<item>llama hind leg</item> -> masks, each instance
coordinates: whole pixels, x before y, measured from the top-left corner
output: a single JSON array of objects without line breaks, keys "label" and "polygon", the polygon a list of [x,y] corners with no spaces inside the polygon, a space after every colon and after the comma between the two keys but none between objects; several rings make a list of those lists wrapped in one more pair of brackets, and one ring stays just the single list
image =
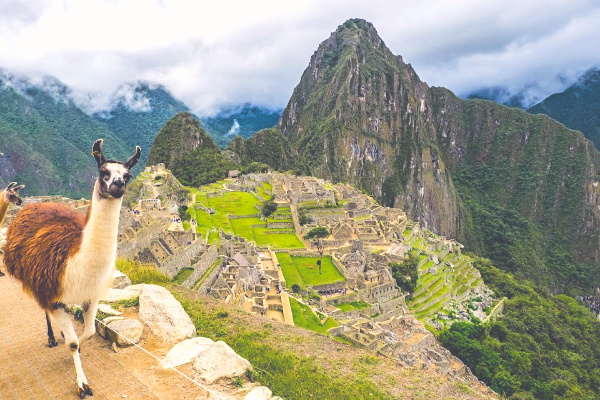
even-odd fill
[{"label": "llama hind leg", "polygon": [[79,396],[82,399],[88,395],[92,397],[93,393],[87,383],[87,379],[83,371],[79,351],[79,341],[70,316],[64,307],[56,304],[56,308],[52,312],[52,317],[64,335],[66,344],[68,345],[72,355],[76,371]]},{"label": "llama hind leg", "polygon": [[50,348],[52,348],[58,345],[58,343],[55,339],[49,315],[49,313],[47,310],[45,311],[47,326],[48,346]]},{"label": "llama hind leg", "polygon": [[83,313],[84,325],[85,323],[84,331],[79,338],[79,344],[80,346],[91,337],[93,336],[96,331],[95,319],[96,317],[98,306],[98,301],[91,302],[89,301],[84,303],[82,307]]}]

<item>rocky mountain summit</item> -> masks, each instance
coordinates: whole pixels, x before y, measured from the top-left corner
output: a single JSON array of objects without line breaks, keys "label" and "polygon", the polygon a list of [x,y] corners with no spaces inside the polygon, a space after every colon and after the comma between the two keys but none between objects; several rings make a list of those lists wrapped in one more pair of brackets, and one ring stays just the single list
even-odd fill
[{"label": "rocky mountain summit", "polygon": [[[399,207],[424,227],[436,233],[459,240],[471,251],[489,257],[501,268],[522,274],[558,291],[585,285],[597,277],[593,269],[584,265],[597,263],[600,257],[598,239],[600,233],[597,178],[600,166],[598,152],[583,136],[544,116],[532,115],[487,101],[460,99],[446,89],[429,86],[420,80],[412,66],[390,52],[371,23],[354,19],[345,22],[317,48],[283,112],[277,129],[261,131],[242,144],[233,142],[230,149],[250,161],[264,162],[275,168],[292,170],[333,180],[350,182],[372,194],[384,205]],[[270,153],[260,149],[266,143],[272,143]],[[587,277],[583,279],[575,272],[580,267]]]}]

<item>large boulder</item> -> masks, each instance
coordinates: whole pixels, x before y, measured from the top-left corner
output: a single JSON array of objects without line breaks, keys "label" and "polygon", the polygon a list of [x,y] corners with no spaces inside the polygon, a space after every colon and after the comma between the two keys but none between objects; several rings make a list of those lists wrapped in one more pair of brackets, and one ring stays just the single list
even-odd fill
[{"label": "large boulder", "polygon": [[266,400],[270,399],[272,394],[271,390],[267,387],[263,386],[258,386],[248,393],[244,398],[244,400]]},{"label": "large boulder", "polygon": [[182,340],[196,336],[196,329],[190,318],[180,304],[167,289],[156,285],[145,285],[139,297],[139,317],[150,329],[154,334],[166,342],[171,343],[176,343]]},{"label": "large boulder", "polygon": [[113,275],[113,279],[112,288],[117,289],[123,289],[128,286],[132,285],[132,283],[130,279],[124,274],[118,270],[115,269]]},{"label": "large boulder", "polygon": [[134,343],[138,343],[143,332],[143,325],[138,320],[132,319],[126,319],[122,320],[114,321],[107,325],[106,331],[110,340],[116,343],[121,347],[133,345]]},{"label": "large boulder", "polygon": [[222,378],[232,378],[244,375],[247,369],[251,367],[250,362],[240,356],[224,342],[220,341],[206,346],[205,350],[201,352],[194,358],[192,366],[209,385]]},{"label": "large boulder", "polygon": [[108,339],[107,332],[107,325],[114,321],[124,320],[124,317],[116,316],[112,316],[103,319],[100,321],[96,320],[96,330],[99,336],[100,335],[103,339]]},{"label": "large boulder", "polygon": [[165,369],[185,364],[190,362],[201,352],[206,350],[208,346],[212,345],[214,343],[211,339],[203,337],[195,337],[197,338],[188,339],[181,342],[172,347],[171,349],[161,362],[161,364]]}]

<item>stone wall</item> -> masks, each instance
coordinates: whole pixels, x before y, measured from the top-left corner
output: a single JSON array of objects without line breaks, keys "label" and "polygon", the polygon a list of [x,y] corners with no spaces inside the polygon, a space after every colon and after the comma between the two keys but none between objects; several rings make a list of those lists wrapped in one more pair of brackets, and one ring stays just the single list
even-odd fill
[{"label": "stone wall", "polygon": [[343,289],[346,288],[346,282],[338,281],[337,282],[328,284],[317,285],[311,286],[307,286],[307,289],[311,289],[317,291],[315,292],[324,291]]},{"label": "stone wall", "polygon": [[173,278],[182,268],[191,266],[191,261],[200,255],[201,255],[204,250],[204,244],[200,241],[196,241],[191,244],[177,250],[160,265],[159,266],[159,270],[171,278]]},{"label": "stone wall", "polygon": [[293,228],[293,223],[291,222],[267,222],[267,228],[272,229],[287,229],[292,230]]},{"label": "stone wall", "polygon": [[326,303],[331,305],[335,305],[343,303],[347,303],[356,302],[360,300],[358,293],[355,292],[342,296],[331,298],[326,299]]},{"label": "stone wall", "polygon": [[194,271],[182,285],[190,289],[196,281],[211,267],[218,257],[217,250],[215,245],[210,245],[204,253],[200,256],[200,260],[193,265]]},{"label": "stone wall", "polygon": [[214,269],[214,270],[206,279],[202,284],[198,290],[202,293],[204,294],[208,293],[210,289],[213,285],[221,273],[226,267],[225,263],[222,263],[221,265]]}]

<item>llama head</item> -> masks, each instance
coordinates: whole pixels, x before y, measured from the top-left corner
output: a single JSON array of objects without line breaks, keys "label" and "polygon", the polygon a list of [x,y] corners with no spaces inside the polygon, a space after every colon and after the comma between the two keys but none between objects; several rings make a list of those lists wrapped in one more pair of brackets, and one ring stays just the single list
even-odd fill
[{"label": "llama head", "polygon": [[138,161],[141,155],[141,149],[137,145],[133,155],[124,162],[109,160],[106,159],[102,151],[103,140],[99,139],[93,144],[92,154],[95,158],[97,163],[99,174],[97,182],[99,195],[103,198],[113,198],[118,199],[122,197],[125,192],[127,183],[131,177],[130,170]]},{"label": "llama head", "polygon": [[18,186],[16,182],[11,182],[2,193],[5,202],[12,203],[18,206],[21,205],[22,201],[18,194],[18,191],[24,187],[26,186],[22,185],[19,185]]}]

